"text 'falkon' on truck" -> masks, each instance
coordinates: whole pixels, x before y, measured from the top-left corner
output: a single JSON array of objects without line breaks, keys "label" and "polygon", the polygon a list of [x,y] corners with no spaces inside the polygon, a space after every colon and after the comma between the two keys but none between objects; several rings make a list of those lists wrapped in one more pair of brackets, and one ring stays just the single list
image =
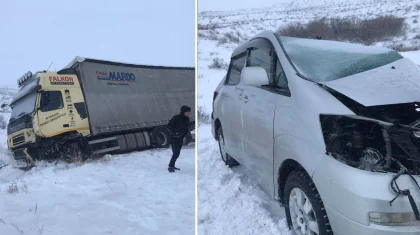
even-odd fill
[{"label": "text 'falkon' on truck", "polygon": [[[12,164],[16,167],[31,165],[35,164],[36,160],[64,157],[74,161],[81,161],[92,155],[98,154],[126,152],[156,147],[168,147],[171,141],[170,131],[165,127],[171,117],[179,112],[179,108],[184,104],[194,108],[195,72],[194,68],[178,67],[150,66],[129,64],[77,57],[68,66],[57,72],[38,72],[34,74],[28,72],[18,80],[20,89],[11,103],[12,113],[7,129],[8,139],[8,146],[12,160]],[[193,129],[195,117],[191,116],[191,130]],[[194,110],[190,113],[194,115]]]}]

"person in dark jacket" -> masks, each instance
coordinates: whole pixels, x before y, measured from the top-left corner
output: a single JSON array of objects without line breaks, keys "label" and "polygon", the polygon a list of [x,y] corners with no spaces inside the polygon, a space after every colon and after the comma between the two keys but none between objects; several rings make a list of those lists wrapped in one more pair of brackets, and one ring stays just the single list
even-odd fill
[{"label": "person in dark jacket", "polygon": [[180,153],[183,143],[184,138],[189,134],[190,134],[189,128],[190,122],[189,115],[191,111],[191,108],[187,106],[182,106],[180,110],[180,114],[176,115],[169,121],[168,126],[172,133],[172,150],[173,154],[169,164],[168,170],[169,172],[173,172],[176,170],[180,170],[179,168],[175,167],[175,163],[180,154]]}]

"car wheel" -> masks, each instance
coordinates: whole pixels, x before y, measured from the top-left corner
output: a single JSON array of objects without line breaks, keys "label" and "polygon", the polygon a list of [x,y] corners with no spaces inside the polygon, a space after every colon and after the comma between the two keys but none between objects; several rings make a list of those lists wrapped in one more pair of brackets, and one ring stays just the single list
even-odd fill
[{"label": "car wheel", "polygon": [[293,171],[287,178],[284,190],[284,198],[287,221],[290,229],[297,235],[333,235],[323,203],[317,190],[313,182],[305,172],[301,171]]},{"label": "car wheel", "polygon": [[230,167],[233,167],[239,165],[239,163],[227,153],[226,152],[225,148],[225,144],[223,132],[222,127],[219,127],[217,131],[218,140],[221,157],[224,163]]}]

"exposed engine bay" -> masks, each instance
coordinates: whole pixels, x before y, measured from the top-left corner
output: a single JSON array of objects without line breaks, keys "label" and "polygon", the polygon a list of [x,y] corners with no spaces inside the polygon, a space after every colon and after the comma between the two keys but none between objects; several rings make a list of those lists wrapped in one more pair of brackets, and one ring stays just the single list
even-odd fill
[{"label": "exposed engine bay", "polygon": [[342,162],[353,167],[363,170],[378,172],[399,172],[402,164],[413,174],[420,174],[420,136],[416,137],[417,128],[412,127],[399,124],[387,124],[383,122],[372,119],[366,119],[356,116],[325,115],[320,116],[327,153]]},{"label": "exposed engine bay", "polygon": [[339,100],[356,114],[347,116],[341,115],[320,115],[320,119],[327,153],[340,161],[356,168],[369,171],[384,172],[399,172],[402,166],[406,167],[413,175],[420,175],[420,104],[414,103],[395,104],[366,107],[347,97],[331,89],[325,88]]},{"label": "exposed engine bay", "polygon": [[343,163],[358,169],[374,172],[387,172],[396,173],[391,180],[390,185],[396,196],[390,200],[390,206],[400,195],[407,196],[414,213],[416,220],[420,220],[420,212],[411,194],[409,189],[400,189],[396,180],[402,175],[408,175],[420,191],[420,185],[412,175],[420,175],[420,103],[408,103],[372,106],[367,107],[362,105],[342,94],[327,87],[323,87],[355,113],[355,115],[320,115],[320,120],[327,154],[333,157]]}]

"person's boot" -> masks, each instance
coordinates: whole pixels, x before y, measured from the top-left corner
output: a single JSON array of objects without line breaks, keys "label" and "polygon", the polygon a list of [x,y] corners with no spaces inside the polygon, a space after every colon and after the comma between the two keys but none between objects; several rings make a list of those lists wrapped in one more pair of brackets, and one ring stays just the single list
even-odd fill
[{"label": "person's boot", "polygon": [[168,167],[168,171],[171,173],[175,172],[175,168],[173,167]]},{"label": "person's boot", "polygon": [[175,170],[180,170],[180,168],[174,167],[172,168]]}]

